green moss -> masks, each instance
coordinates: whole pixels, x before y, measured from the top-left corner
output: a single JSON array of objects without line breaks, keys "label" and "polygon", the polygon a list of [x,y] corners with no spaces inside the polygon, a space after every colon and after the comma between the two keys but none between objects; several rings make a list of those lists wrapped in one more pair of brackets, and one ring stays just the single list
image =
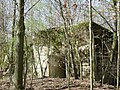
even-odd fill
[{"label": "green moss", "polygon": [[88,22],[84,22],[82,23],[81,23],[71,26],[72,29],[75,30],[84,28],[89,26],[89,23]]}]

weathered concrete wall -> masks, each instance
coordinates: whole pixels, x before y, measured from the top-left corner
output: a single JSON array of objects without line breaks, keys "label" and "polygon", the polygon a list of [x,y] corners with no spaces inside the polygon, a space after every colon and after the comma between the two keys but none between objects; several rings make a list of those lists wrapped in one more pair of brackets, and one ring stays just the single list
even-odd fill
[{"label": "weathered concrete wall", "polygon": [[65,78],[66,76],[65,64],[65,60],[64,56],[58,55],[52,55],[51,56],[52,50],[53,52],[52,47],[48,49],[48,47],[46,46],[40,46],[39,49],[40,54],[38,54],[37,47],[36,49],[34,45],[33,47],[34,53],[35,62],[35,66],[37,66],[36,71],[37,69],[38,77],[42,77],[41,67],[42,65],[43,73],[44,74],[46,74],[44,76],[54,77],[55,78],[56,77]]},{"label": "weathered concrete wall", "polygon": [[49,65],[49,76],[51,77],[55,77],[53,78],[57,77],[64,78],[66,77],[66,72],[65,61],[65,57],[61,55],[52,55],[50,56]]}]

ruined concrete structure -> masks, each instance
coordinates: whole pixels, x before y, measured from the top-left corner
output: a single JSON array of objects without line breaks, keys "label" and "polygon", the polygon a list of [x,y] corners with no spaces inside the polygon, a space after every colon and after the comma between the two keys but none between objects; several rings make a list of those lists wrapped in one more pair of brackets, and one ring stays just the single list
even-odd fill
[{"label": "ruined concrete structure", "polygon": [[[95,80],[102,82],[102,79],[104,83],[107,83],[114,84],[116,79],[116,59],[112,62],[110,62],[110,55],[112,47],[113,33],[109,30],[93,22],[92,24],[93,38],[94,36],[93,42],[94,40],[94,68],[95,74],[94,72]],[[50,57],[48,62],[49,62],[48,70],[50,73],[48,74],[52,77],[65,77],[65,68],[66,70],[65,63],[65,58],[63,58],[64,54],[65,48],[63,44],[64,40],[64,35],[63,31],[64,27],[57,27],[53,28],[48,28],[50,29],[40,31],[37,35],[38,35],[40,40],[39,41],[41,44],[47,47],[53,47],[52,50],[53,50],[50,56],[54,56],[52,58]],[[83,75],[87,75],[89,74],[89,70],[87,69],[85,69],[85,65],[88,65],[86,66],[88,69],[89,65],[89,30],[88,28],[89,26],[88,22],[82,22],[84,23],[75,24],[77,25],[70,26],[72,31],[72,36],[71,36],[73,41],[78,41],[78,45],[79,49],[80,59],[81,59],[83,64],[82,63],[83,67],[84,65],[83,72],[84,70]],[[88,46],[87,47],[83,49],[84,46]],[[85,64],[83,63],[88,63],[88,64],[83,65]],[[80,66],[76,64],[78,63],[75,64],[78,66]],[[87,70],[87,72],[84,71]],[[60,73],[57,72],[59,71]],[[79,69],[78,67],[77,69]],[[60,63],[61,62],[63,63]],[[55,67],[56,66],[58,67]]]}]

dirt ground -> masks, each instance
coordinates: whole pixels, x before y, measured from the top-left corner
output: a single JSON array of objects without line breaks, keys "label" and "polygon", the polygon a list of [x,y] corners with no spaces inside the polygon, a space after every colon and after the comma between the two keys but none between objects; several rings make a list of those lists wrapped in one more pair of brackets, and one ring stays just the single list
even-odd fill
[{"label": "dirt ground", "polygon": [[[25,86],[27,86],[25,90],[68,90],[68,83],[66,79],[64,78],[42,78],[44,79],[39,79],[27,80],[27,85]],[[70,90],[88,90],[90,89],[89,80],[81,80],[83,81],[79,80],[76,80],[72,78],[71,77],[70,84]],[[116,90],[114,86],[105,84],[101,87],[100,84],[95,82],[94,85],[94,90]],[[10,87],[10,83],[9,80],[5,81],[6,80],[0,80],[0,90],[13,90],[11,86]]]}]

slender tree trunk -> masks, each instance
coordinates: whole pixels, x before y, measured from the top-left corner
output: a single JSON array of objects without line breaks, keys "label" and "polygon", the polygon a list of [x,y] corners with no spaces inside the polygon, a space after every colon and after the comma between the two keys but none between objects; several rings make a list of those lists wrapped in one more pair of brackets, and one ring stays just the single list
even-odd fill
[{"label": "slender tree trunk", "polygon": [[119,73],[120,68],[119,70],[120,66],[119,68],[120,62],[120,11],[119,13],[120,9],[120,1],[118,1],[118,18],[117,16],[118,23],[117,28],[118,40],[118,53],[117,66],[117,90],[119,90],[119,77],[120,79],[119,75],[120,71]]},{"label": "slender tree trunk", "polygon": [[23,51],[24,47],[24,38],[25,32],[24,17],[24,0],[18,0],[20,1],[19,6],[20,12],[19,10],[19,15],[18,30],[18,38],[17,47],[17,51],[16,62],[17,60],[16,65],[16,80],[17,88],[15,89],[19,90],[23,90],[24,89],[23,86],[23,61],[24,49]]},{"label": "slender tree trunk", "polygon": [[93,90],[93,56],[92,53],[93,55],[92,46],[92,0],[89,0],[89,27],[90,41],[90,90]]},{"label": "slender tree trunk", "polygon": [[38,75],[36,62],[34,62],[35,60],[35,53],[36,49],[33,41],[33,45],[31,50],[32,58],[32,62],[31,63],[32,67],[32,71],[31,69],[32,73],[32,77],[33,76],[34,72],[37,77]]},{"label": "slender tree trunk", "polygon": [[115,54],[116,47],[117,43],[117,31],[114,31],[113,34],[113,39],[112,46],[112,50],[110,56],[110,61],[112,62],[114,58]]},{"label": "slender tree trunk", "polygon": [[117,54],[116,52],[117,40],[117,11],[116,13],[117,9],[116,6],[117,8],[117,0],[113,0],[114,10],[115,15],[114,18],[114,23],[115,31],[113,33],[113,37],[112,50],[110,57],[110,61],[112,62],[114,58]]},{"label": "slender tree trunk", "polygon": [[82,74],[82,63],[78,49],[78,41],[76,41],[76,45],[75,48],[77,56],[77,58],[79,62],[79,72],[80,80],[82,80],[83,79]]},{"label": "slender tree trunk", "polygon": [[104,42],[103,37],[101,41],[102,41],[102,46],[101,50],[102,48],[102,52],[101,65],[101,86],[103,86],[103,70],[104,70],[102,66],[103,66],[104,54],[104,44],[103,40]]},{"label": "slender tree trunk", "polygon": [[28,55],[29,51],[28,50],[32,47],[28,47],[27,38],[25,35],[25,40],[26,52],[25,64],[23,65],[25,66],[24,73],[24,84],[23,82],[24,85],[22,86],[26,87],[26,83],[28,70],[28,63],[29,53]]},{"label": "slender tree trunk", "polygon": [[74,75],[75,79],[78,79],[77,68],[76,69],[76,64],[73,51],[72,46],[73,45],[69,45],[71,46],[70,52],[71,56],[71,59],[73,66]]},{"label": "slender tree trunk", "polygon": [[94,56],[95,58],[94,53],[94,33],[92,31],[92,61],[93,73],[93,81],[95,81],[95,75],[94,70],[95,72],[94,64],[95,66],[94,60]]},{"label": "slender tree trunk", "polygon": [[16,15],[16,0],[12,0],[14,1],[14,9],[13,20],[12,33],[12,38],[11,51],[11,58],[9,63],[10,63],[9,73],[10,75],[10,82],[12,79],[12,77],[11,77],[13,73],[14,69],[13,62],[14,64],[14,41],[15,43],[14,38],[14,33],[15,29]]},{"label": "slender tree trunk", "polygon": [[78,54],[79,60],[78,58],[80,67],[79,70],[80,68],[80,80],[83,80],[82,73],[82,63],[81,59],[79,55],[79,52]]},{"label": "slender tree trunk", "polygon": [[4,33],[5,29],[5,18],[4,20],[5,14],[5,10],[4,12],[5,8],[4,5],[5,7],[4,2],[3,0],[2,0],[1,5],[2,3],[2,16],[1,14],[2,18],[2,21],[1,19],[2,25],[2,30]]},{"label": "slender tree trunk", "polygon": [[[39,61],[41,72],[41,77],[43,77],[43,70],[41,57],[39,49],[38,49],[37,53],[38,52]],[[43,47],[42,45],[40,48],[41,52],[43,48]]]}]

